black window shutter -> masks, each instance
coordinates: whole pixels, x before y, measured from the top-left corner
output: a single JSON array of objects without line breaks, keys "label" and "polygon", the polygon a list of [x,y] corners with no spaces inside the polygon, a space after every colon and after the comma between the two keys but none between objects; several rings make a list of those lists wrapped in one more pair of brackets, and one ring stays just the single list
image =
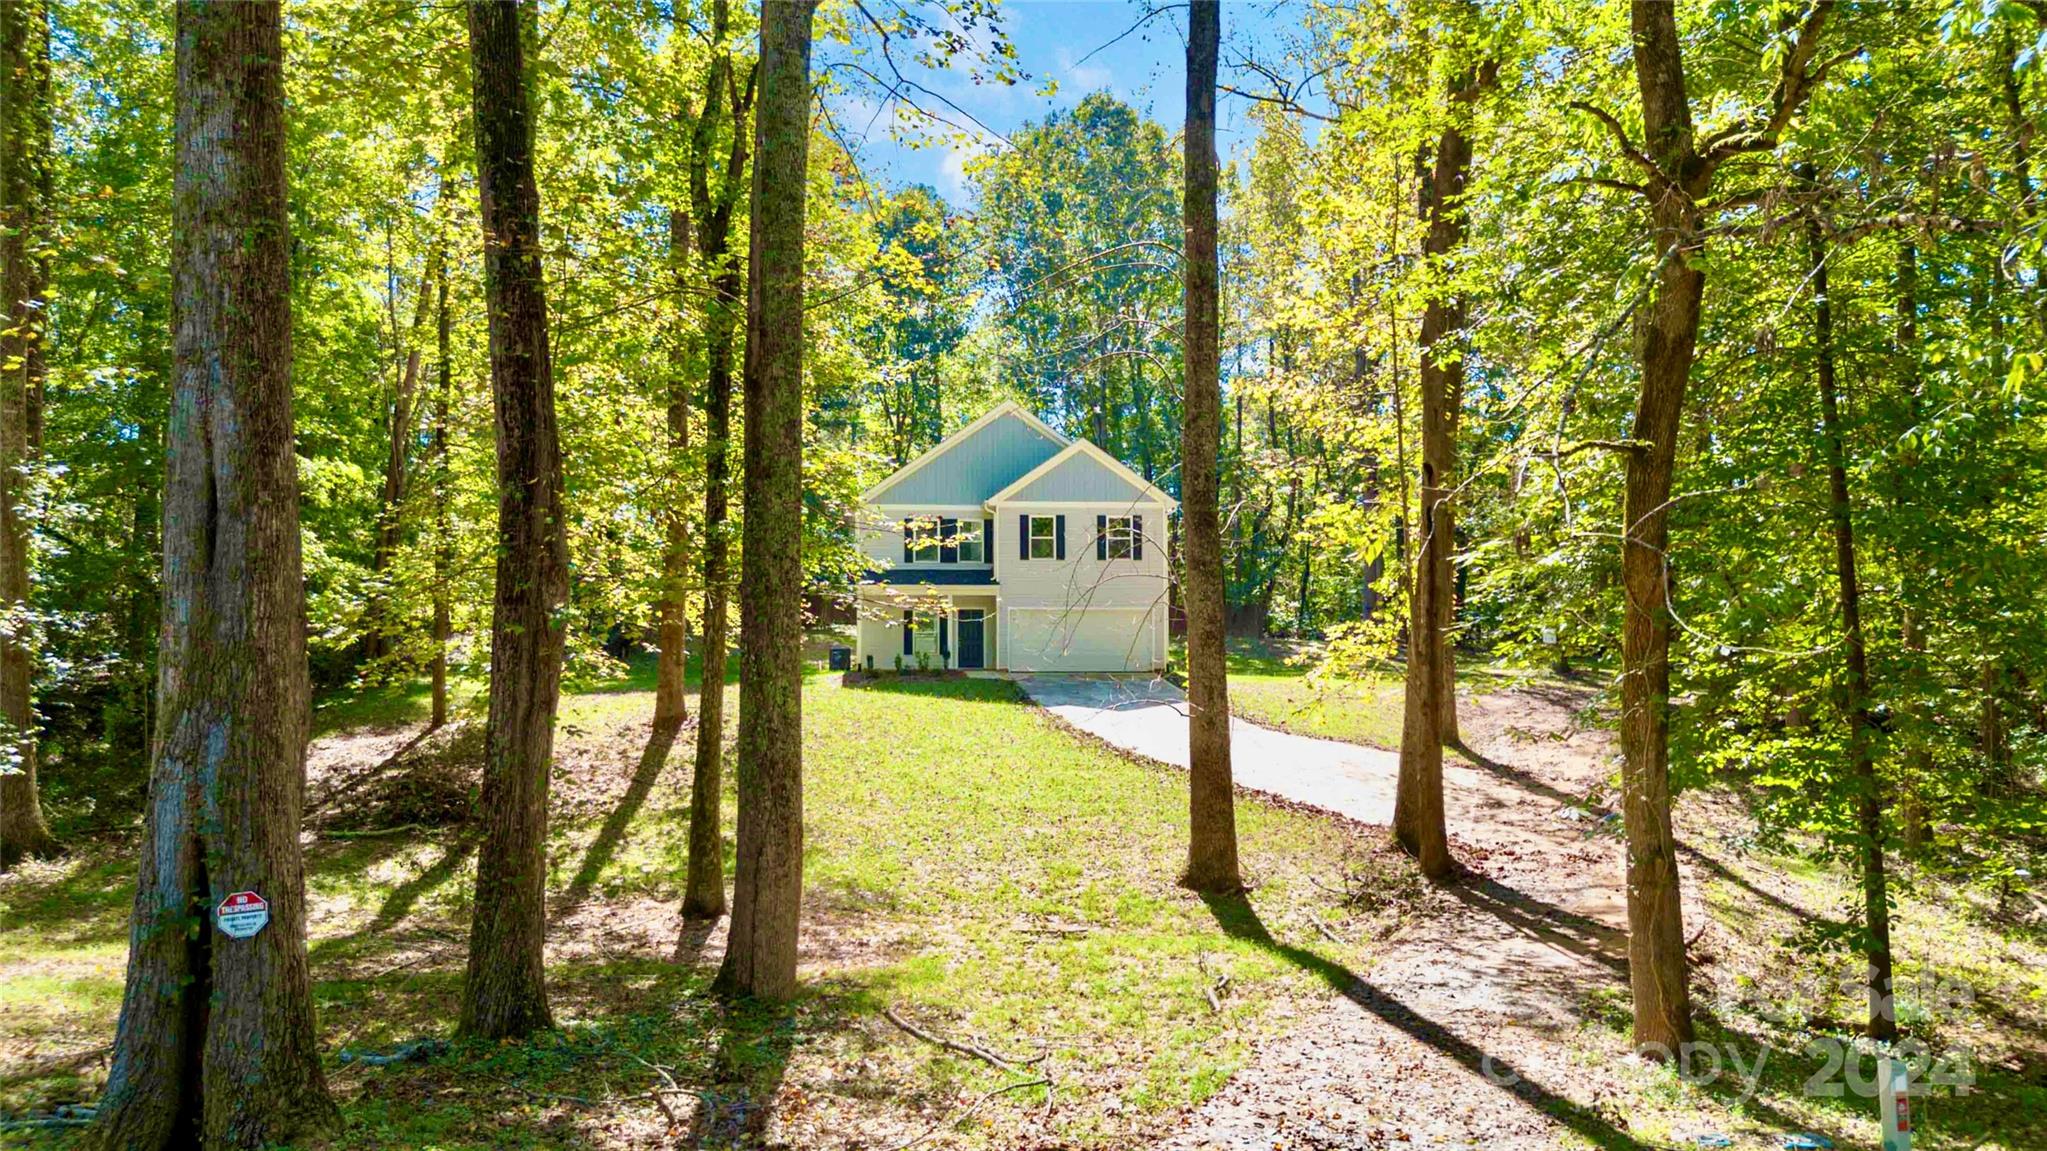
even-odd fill
[{"label": "black window shutter", "polygon": [[1063,514],[1055,517],[1055,558],[1063,561],[1066,557],[1066,518]]},{"label": "black window shutter", "polygon": [[1107,537],[1108,517],[1104,515],[1097,515],[1097,527],[1096,550],[1098,560],[1108,560],[1108,542]]},{"label": "black window shutter", "polygon": [[950,654],[948,631],[948,618],[944,615],[940,615],[938,621],[938,643],[941,665],[949,658]]},{"label": "black window shutter", "polygon": [[901,522],[903,537],[903,563],[913,562],[912,525],[912,520],[904,518]]},{"label": "black window shutter", "polygon": [[903,649],[902,654],[906,656],[913,654],[914,617],[912,610],[904,610],[903,615]]},{"label": "black window shutter", "polygon": [[1136,560],[1143,560],[1143,543],[1144,539],[1143,520],[1142,516],[1133,516],[1131,521],[1132,529],[1132,558]]},{"label": "black window shutter", "polygon": [[988,518],[983,520],[984,534],[982,552],[983,562],[992,565],[994,561],[994,552],[996,536],[994,518]]},{"label": "black window shutter", "polygon": [[939,527],[941,544],[940,549],[940,563],[958,563],[957,530],[957,520],[952,518],[940,518]]},{"label": "black window shutter", "polygon": [[1019,560],[1030,560],[1030,515],[1019,515]]}]

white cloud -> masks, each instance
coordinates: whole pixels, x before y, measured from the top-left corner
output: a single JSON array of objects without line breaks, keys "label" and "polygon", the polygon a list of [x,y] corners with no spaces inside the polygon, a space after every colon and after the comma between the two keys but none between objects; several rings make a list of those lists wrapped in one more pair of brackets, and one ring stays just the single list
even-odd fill
[{"label": "white cloud", "polygon": [[1073,89],[1079,95],[1106,88],[1115,91],[1114,74],[1104,63],[1078,63],[1074,50],[1062,45],[1055,54],[1061,88]]}]

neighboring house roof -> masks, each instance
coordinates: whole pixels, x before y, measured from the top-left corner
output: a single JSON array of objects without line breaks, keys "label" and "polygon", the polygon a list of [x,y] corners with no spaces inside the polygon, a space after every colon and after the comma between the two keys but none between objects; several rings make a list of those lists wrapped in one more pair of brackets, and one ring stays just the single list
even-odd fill
[{"label": "neighboring house roof", "polygon": [[1068,440],[1015,402],[1006,400],[863,494],[864,503],[908,506],[979,505],[1020,475],[1030,472],[1068,446]]},{"label": "neighboring house roof", "polygon": [[1013,502],[1128,503],[1162,504],[1171,510],[1178,502],[1089,441],[1080,438],[987,499],[986,503]]},{"label": "neighboring house roof", "polygon": [[994,586],[997,582],[990,568],[968,568],[964,569],[903,568],[881,571],[869,570],[862,582],[895,585],[968,586]]}]

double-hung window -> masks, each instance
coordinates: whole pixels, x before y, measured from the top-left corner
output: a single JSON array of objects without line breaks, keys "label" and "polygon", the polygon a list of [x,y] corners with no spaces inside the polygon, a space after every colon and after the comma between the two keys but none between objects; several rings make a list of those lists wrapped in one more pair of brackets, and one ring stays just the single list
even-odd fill
[{"label": "double-hung window", "polygon": [[975,519],[959,521],[955,530],[958,562],[968,564],[979,564],[988,562],[984,536],[983,520]]},{"label": "double-hung window", "polygon": [[1100,515],[1096,520],[1096,558],[1101,561],[1124,560],[1142,561],[1144,557],[1144,517],[1135,515],[1117,516]]},{"label": "double-hung window", "polygon": [[1132,518],[1127,516],[1112,516],[1107,518],[1106,531],[1106,558],[1113,560],[1118,559],[1129,559],[1133,557],[1135,535]]},{"label": "double-hung window", "polygon": [[940,542],[937,520],[931,517],[919,517],[906,522],[907,551],[910,562],[927,563],[936,563],[940,561]]},{"label": "double-hung window", "polygon": [[1057,557],[1056,521],[1055,516],[1032,516],[1029,520],[1029,554],[1032,559],[1053,559]]}]

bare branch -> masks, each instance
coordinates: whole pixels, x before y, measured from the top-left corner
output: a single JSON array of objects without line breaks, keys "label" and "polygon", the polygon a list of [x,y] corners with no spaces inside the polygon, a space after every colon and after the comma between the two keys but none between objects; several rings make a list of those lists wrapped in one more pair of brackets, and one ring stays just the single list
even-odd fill
[{"label": "bare branch", "polygon": [[1226,84],[1217,84],[1217,90],[1255,101],[1273,104],[1293,113],[1327,123],[1337,123],[1336,118],[1307,109],[1289,96],[1282,94],[1254,92]]},{"label": "bare branch", "polygon": [[1069,71],[1076,69],[1085,64],[1096,55],[1131,35],[1155,17],[1165,12],[1188,7],[1187,3],[1178,3],[1159,6],[1146,11],[1137,21],[1116,36],[1092,49],[1078,60]]}]

